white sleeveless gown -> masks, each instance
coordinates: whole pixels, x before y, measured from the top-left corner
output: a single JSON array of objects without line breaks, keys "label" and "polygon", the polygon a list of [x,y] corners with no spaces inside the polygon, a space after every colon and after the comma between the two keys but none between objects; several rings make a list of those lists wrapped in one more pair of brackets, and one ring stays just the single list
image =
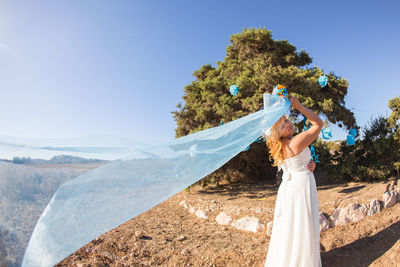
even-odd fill
[{"label": "white sleeveless gown", "polygon": [[265,263],[265,267],[318,267],[322,266],[320,255],[319,207],[316,184],[314,174],[306,168],[311,159],[311,150],[307,147],[302,152],[295,156],[285,160],[280,166],[283,170],[283,174],[282,181],[278,190],[275,206],[272,232]]}]

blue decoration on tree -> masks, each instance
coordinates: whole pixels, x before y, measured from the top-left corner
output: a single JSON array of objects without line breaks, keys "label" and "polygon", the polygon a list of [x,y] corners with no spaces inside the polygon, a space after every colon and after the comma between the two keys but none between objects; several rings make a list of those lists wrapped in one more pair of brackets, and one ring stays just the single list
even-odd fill
[{"label": "blue decoration on tree", "polygon": [[272,95],[276,95],[280,97],[288,97],[288,92],[285,86],[278,84],[273,90]]},{"label": "blue decoration on tree", "polygon": [[353,135],[349,134],[348,136],[347,134],[347,138],[346,143],[349,145],[354,145],[355,143],[355,139]]},{"label": "blue decoration on tree", "polygon": [[328,79],[327,76],[323,75],[319,77],[318,82],[321,87],[325,87],[328,83]]},{"label": "blue decoration on tree", "polygon": [[312,159],[315,163],[319,163],[320,161],[318,159],[318,155],[316,155],[315,149],[313,145],[311,144],[310,143],[311,157],[311,161]]},{"label": "blue decoration on tree", "polygon": [[304,131],[308,130],[311,126],[311,123],[307,123],[306,125],[306,122],[307,118],[305,117],[304,116],[303,123],[303,131]]},{"label": "blue decoration on tree", "polygon": [[346,143],[349,145],[354,145],[355,143],[355,139],[357,134],[357,130],[353,128],[351,129],[350,129],[348,134],[347,137]]},{"label": "blue decoration on tree", "polygon": [[332,138],[331,129],[329,126],[322,129],[322,137],[324,140],[328,140]]},{"label": "blue decoration on tree", "polygon": [[239,90],[238,86],[234,84],[230,86],[230,93],[235,96],[238,94]]},{"label": "blue decoration on tree", "polygon": [[[318,159],[318,155],[316,155],[315,149],[312,144],[310,144],[311,156],[311,161],[312,159],[315,163],[319,163],[320,161]],[[306,118],[304,115],[303,124],[303,131],[305,131],[311,127],[311,125],[306,125],[307,116]]]},{"label": "blue decoration on tree", "polygon": [[355,137],[356,137],[357,133],[357,130],[353,128],[349,130],[349,134]]}]

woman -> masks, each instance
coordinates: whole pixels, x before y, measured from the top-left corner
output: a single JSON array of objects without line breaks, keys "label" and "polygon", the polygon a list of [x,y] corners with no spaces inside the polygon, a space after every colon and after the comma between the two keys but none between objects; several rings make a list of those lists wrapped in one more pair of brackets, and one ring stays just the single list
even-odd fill
[{"label": "woman", "polygon": [[312,125],[309,129],[293,136],[294,128],[291,122],[284,115],[279,119],[266,134],[270,157],[274,162],[273,166],[278,166],[283,169],[282,181],[278,190],[275,207],[272,232],[266,259],[265,266],[272,267],[277,267],[281,266],[288,267],[315,267],[322,266],[320,257],[319,212],[317,190],[314,176],[312,171],[315,167],[315,163],[310,164],[311,152],[308,147],[317,137],[323,126],[322,120],[312,111],[306,108],[294,97],[290,97],[292,107],[300,112],[309,119]]}]

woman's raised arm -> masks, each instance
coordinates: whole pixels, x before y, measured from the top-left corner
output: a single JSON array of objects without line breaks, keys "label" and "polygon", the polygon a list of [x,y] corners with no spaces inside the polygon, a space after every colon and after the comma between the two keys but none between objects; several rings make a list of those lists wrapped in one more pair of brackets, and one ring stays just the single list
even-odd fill
[{"label": "woman's raised arm", "polygon": [[309,129],[298,134],[293,137],[288,145],[292,150],[296,154],[300,153],[304,149],[312,143],[318,136],[323,126],[323,121],[311,110],[305,107],[301,104],[297,98],[290,96],[290,100],[292,104],[292,107],[296,109],[304,115],[310,121],[312,125]]}]

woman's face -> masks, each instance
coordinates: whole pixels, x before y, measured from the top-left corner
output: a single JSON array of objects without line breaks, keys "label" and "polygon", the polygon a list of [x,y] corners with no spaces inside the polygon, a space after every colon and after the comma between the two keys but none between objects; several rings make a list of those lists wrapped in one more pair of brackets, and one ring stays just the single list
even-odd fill
[{"label": "woman's face", "polygon": [[277,126],[277,129],[281,138],[291,138],[293,134],[294,130],[294,127],[290,120],[288,120],[285,116]]}]

